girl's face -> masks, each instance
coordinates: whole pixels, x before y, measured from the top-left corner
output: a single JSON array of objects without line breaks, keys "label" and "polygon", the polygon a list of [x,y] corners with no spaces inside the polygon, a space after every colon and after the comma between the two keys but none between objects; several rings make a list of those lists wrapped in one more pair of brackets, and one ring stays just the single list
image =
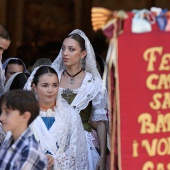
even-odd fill
[{"label": "girl's face", "polygon": [[39,77],[39,80],[37,85],[36,87],[34,83],[33,86],[33,88],[36,93],[38,96],[38,98],[39,104],[44,106],[49,105],[54,105],[55,102],[57,97],[59,85],[59,82],[57,77],[56,74],[51,73],[47,73]]},{"label": "girl's face", "polygon": [[76,65],[78,67],[80,67],[80,59],[85,57],[86,55],[86,50],[82,51],[82,50],[78,42],[75,40],[71,38],[67,38],[63,41],[62,50],[62,54],[64,65],[68,67]]}]

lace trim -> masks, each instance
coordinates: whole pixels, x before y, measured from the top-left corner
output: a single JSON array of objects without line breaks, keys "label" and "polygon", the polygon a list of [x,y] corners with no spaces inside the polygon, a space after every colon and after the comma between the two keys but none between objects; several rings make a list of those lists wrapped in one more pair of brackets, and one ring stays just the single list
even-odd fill
[{"label": "lace trim", "polygon": [[[99,92],[101,92],[103,88],[102,84],[102,80],[98,78],[93,78],[91,74],[87,72],[85,78],[82,83],[82,85],[79,90],[77,95],[71,104],[74,107],[72,108],[76,108],[79,112],[88,106],[89,102],[93,100]],[[107,94],[106,89],[104,89],[103,94],[101,100],[102,108],[107,108]]]},{"label": "lace trim", "polygon": [[4,71],[5,69],[8,64],[10,60],[20,60],[22,63],[24,67],[24,73],[28,73],[29,74],[28,70],[26,68],[25,64],[21,59],[17,58],[9,58],[3,63],[2,67]]},{"label": "lace trim", "polygon": [[8,79],[8,80],[5,85],[4,89],[4,93],[9,91],[9,90],[14,79],[17,75],[21,73],[22,72],[18,72],[14,74]]},{"label": "lace trim", "polygon": [[40,111],[40,114],[38,114],[42,117],[54,117],[55,115],[55,111],[54,111],[50,109],[46,110],[48,111]]},{"label": "lace trim", "polygon": [[92,121],[107,121],[108,119],[106,115],[93,115],[92,117]]}]

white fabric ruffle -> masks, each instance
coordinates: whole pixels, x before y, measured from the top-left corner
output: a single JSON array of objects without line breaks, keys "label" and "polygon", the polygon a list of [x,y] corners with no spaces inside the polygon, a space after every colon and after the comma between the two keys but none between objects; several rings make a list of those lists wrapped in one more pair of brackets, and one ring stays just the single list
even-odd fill
[{"label": "white fabric ruffle", "polygon": [[[108,119],[106,113],[107,115],[107,91],[105,87],[103,90],[102,81],[100,78],[93,78],[91,74],[87,72],[85,72],[85,77],[80,88],[76,89],[71,89],[73,93],[75,93],[77,94],[73,101],[72,101],[71,105],[73,108],[78,110],[79,112],[87,107],[90,101],[92,101],[92,120],[94,121],[98,121],[102,120],[103,121],[107,121]],[[60,93],[62,94],[65,89],[60,87]],[[61,76],[61,72],[59,75],[59,79]]]}]

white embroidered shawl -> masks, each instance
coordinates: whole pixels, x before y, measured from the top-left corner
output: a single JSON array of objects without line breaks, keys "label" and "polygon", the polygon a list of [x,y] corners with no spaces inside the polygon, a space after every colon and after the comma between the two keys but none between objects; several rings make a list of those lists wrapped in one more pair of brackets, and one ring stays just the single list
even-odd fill
[{"label": "white embroidered shawl", "polygon": [[35,136],[37,141],[39,142],[41,147],[44,152],[48,151],[53,154],[54,160],[55,158],[54,170],[88,170],[87,146],[86,142],[85,135],[80,116],[79,116],[78,112],[68,105],[66,101],[60,97],[59,97],[56,103],[57,103],[55,109],[55,121],[52,126],[48,131],[46,127],[46,126],[40,116],[37,117],[31,125],[31,128]]}]

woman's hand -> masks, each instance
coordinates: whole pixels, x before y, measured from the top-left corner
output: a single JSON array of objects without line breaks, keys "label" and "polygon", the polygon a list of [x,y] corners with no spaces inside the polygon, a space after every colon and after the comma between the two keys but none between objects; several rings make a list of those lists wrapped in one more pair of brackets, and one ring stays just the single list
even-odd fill
[{"label": "woman's hand", "polygon": [[97,170],[106,170],[106,158],[102,158],[104,159],[100,158],[97,164],[96,169]]},{"label": "woman's hand", "polygon": [[47,154],[46,155],[48,163],[47,170],[52,170],[54,163],[54,159],[51,155]]}]

